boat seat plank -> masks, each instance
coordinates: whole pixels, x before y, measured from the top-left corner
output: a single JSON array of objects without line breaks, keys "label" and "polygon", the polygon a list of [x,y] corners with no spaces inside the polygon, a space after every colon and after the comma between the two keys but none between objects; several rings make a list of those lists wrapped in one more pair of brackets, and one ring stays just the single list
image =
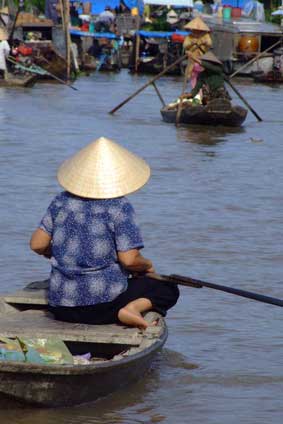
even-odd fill
[{"label": "boat seat plank", "polygon": [[33,305],[46,305],[48,304],[47,293],[47,289],[21,289],[23,290],[18,290],[11,294],[3,295],[2,298],[5,302],[10,304]]},{"label": "boat seat plank", "polygon": [[48,305],[48,292],[49,280],[48,280],[36,281],[30,283],[22,289],[20,289],[12,293],[6,294],[1,296],[4,301],[9,304],[33,305]]},{"label": "boat seat plank", "polygon": [[121,326],[115,324],[103,325],[93,325],[70,323],[60,321],[56,321],[50,313],[45,311],[32,310],[28,310],[23,312],[18,312],[1,315],[0,324],[0,335],[6,337],[14,337],[39,338],[56,337],[66,341],[90,343],[110,343],[114,344],[138,346],[141,342],[143,338],[142,332],[136,328],[132,328]]}]

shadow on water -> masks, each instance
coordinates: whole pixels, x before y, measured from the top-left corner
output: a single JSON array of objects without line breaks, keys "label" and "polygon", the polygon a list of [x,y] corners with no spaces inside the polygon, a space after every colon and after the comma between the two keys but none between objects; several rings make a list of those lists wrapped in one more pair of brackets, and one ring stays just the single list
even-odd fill
[{"label": "shadow on water", "polygon": [[180,127],[177,134],[177,138],[182,141],[203,145],[207,145],[209,146],[228,141],[228,136],[233,135],[243,134],[246,132],[245,127],[230,127],[216,126],[218,127],[210,126],[205,126],[196,125],[192,126],[184,126]]},{"label": "shadow on water", "polygon": [[[20,405],[15,405],[11,409],[11,404],[1,405],[1,423],[13,422],[13,424],[29,423],[30,424],[54,424],[55,419],[57,424],[69,423],[112,424],[125,423],[129,424],[140,423],[155,423],[164,421],[166,417],[161,414],[155,412],[155,402],[154,393],[158,390],[162,390],[170,385],[170,379],[181,382],[188,370],[186,385],[189,380],[189,375],[198,365],[189,362],[185,355],[175,351],[165,348],[157,357],[153,363],[151,368],[146,377],[131,385],[95,402],[68,408],[54,408],[52,409],[20,407]],[[125,407],[128,410],[127,417],[125,417]],[[138,418],[140,414],[143,414],[143,419]]]}]

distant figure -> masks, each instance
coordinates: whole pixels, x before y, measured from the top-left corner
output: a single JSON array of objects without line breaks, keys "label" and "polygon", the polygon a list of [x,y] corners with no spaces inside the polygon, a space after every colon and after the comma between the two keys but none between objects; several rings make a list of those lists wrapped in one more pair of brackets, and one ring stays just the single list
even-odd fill
[{"label": "distant figure", "polygon": [[7,67],[6,60],[9,55],[10,51],[10,47],[8,41],[8,37],[7,33],[4,28],[0,28],[0,68],[1,78],[6,80],[8,75],[7,71]]},{"label": "distant figure", "polygon": [[[45,14],[46,18],[50,19],[55,23],[59,22],[58,21],[59,16],[58,13],[58,4],[57,0],[46,0],[45,3]],[[61,10],[60,8],[59,10]]]},{"label": "distant figure", "polygon": [[212,45],[212,40],[209,34],[210,30],[208,26],[204,23],[200,17],[197,17],[184,26],[184,29],[190,30],[191,32],[185,39],[183,45],[184,50],[188,54],[188,64],[186,70],[186,77],[190,80],[192,88],[195,86],[198,74],[200,72],[199,65],[192,60],[190,60],[190,54],[192,58],[199,58],[209,50]]},{"label": "distant figure", "polygon": [[198,76],[197,81],[195,86],[190,93],[185,93],[182,97],[183,99],[194,98],[202,89],[202,102],[205,106],[209,101],[219,98],[226,99],[230,100],[230,97],[224,86],[224,77],[223,64],[212,52],[208,52],[199,59],[195,59],[201,68],[201,70]]},{"label": "distant figure", "polygon": [[97,20],[95,23],[95,27],[97,32],[104,32],[111,31],[113,25],[115,21],[115,16],[110,7],[108,6],[106,6],[104,11],[99,15]]}]

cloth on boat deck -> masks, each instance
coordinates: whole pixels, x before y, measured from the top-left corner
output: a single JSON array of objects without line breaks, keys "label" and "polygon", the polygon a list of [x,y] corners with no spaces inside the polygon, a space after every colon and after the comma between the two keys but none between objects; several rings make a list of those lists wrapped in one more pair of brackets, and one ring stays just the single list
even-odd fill
[{"label": "cloth on boat deck", "polygon": [[199,73],[196,85],[191,92],[192,97],[195,97],[202,88],[203,100],[204,105],[208,101],[218,97],[230,99],[230,97],[224,86],[224,74],[222,65],[213,63],[206,61],[202,61],[201,66],[205,69]]},{"label": "cloth on boat deck", "polygon": [[133,249],[139,249],[143,247],[143,242],[139,228],[136,223],[134,209],[125,197],[96,200],[77,197],[67,192],[61,192],[51,203],[40,224],[40,228],[52,237],[52,246],[51,271],[49,291],[49,304],[53,306],[66,306],[71,307],[93,305],[112,301],[127,289],[127,280],[129,273],[121,267],[117,260],[117,251],[127,251]]},{"label": "cloth on boat deck", "polygon": [[145,276],[135,278],[129,278],[127,290],[118,296],[113,302],[101,303],[93,306],[77,307],[72,308],[68,307],[49,307],[50,312],[54,314],[55,319],[74,323],[97,324],[109,324],[119,322],[118,317],[118,311],[130,302],[139,298],[147,298],[153,303],[153,310],[159,313],[163,316],[166,316],[166,311],[175,305],[179,297],[179,290],[177,284],[158,282]]}]

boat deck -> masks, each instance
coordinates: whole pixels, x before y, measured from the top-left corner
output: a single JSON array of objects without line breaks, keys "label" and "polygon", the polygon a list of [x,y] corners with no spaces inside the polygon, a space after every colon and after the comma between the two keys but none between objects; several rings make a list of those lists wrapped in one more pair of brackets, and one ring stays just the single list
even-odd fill
[{"label": "boat deck", "polygon": [[[143,338],[143,332],[137,328],[132,328],[121,325],[112,324],[106,325],[93,325],[70,323],[55,320],[52,315],[46,310],[40,310],[36,309],[37,306],[41,308],[48,304],[47,297],[47,289],[43,288],[35,289],[25,288],[12,294],[1,296],[1,302],[2,312],[0,323],[0,335],[7,337],[15,337],[17,336],[38,338],[56,336],[67,342],[79,342],[126,345],[135,346],[139,346]],[[35,287],[45,287],[48,281],[35,284]]]}]

